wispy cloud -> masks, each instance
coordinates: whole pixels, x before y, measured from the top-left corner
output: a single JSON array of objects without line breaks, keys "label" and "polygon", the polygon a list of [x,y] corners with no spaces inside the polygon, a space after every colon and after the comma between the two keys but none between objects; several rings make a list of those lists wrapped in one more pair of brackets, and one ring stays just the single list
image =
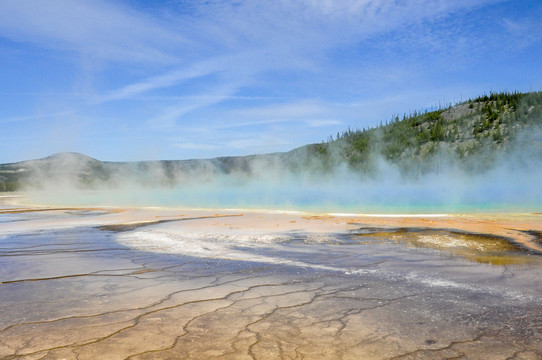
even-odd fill
[{"label": "wispy cloud", "polygon": [[230,83],[226,83],[215,88],[210,93],[206,93],[207,96],[202,96],[182,99],[184,101],[179,101],[175,104],[167,107],[156,116],[147,121],[147,125],[148,125],[154,128],[168,128],[176,125],[179,120],[186,114],[193,111],[219,103],[235,94],[239,88],[239,84],[235,82]]},{"label": "wispy cloud", "polygon": [[275,124],[284,124],[291,127],[296,126],[301,126],[318,127],[336,125],[342,123],[336,119],[336,116],[351,119],[354,113],[350,105],[344,104],[335,104],[325,103],[314,100],[309,100],[305,101],[301,101],[282,103],[273,103],[261,106],[247,106],[239,108],[229,109],[217,109],[213,112],[209,112],[195,124],[191,123],[182,128],[198,133],[213,132],[218,132],[235,129],[245,131],[249,129],[265,129]]},{"label": "wispy cloud", "polygon": [[149,92],[153,90],[175,86],[188,80],[195,79],[227,70],[236,60],[236,56],[225,56],[227,57],[214,58],[201,61],[190,65],[185,68],[174,70],[160,75],[147,78],[139,82],[133,83],[112,91],[104,97],[98,99],[97,102],[103,102],[126,99]]},{"label": "wispy cloud", "polygon": [[39,47],[74,52],[98,59],[127,62],[171,62],[176,58],[167,47],[180,48],[191,42],[180,34],[169,30],[153,19],[128,8],[107,2],[97,1],[70,1],[54,0],[48,1],[32,0],[26,1],[6,0],[0,2],[0,35],[13,40],[32,44]]},{"label": "wispy cloud", "polygon": [[[499,16],[497,12],[488,17],[486,10],[508,2],[501,0],[317,0],[235,1],[225,0],[165,2],[142,6],[140,2],[5,0],[0,2],[0,50],[12,57],[1,57],[0,64],[11,70],[2,76],[12,76],[3,84],[15,84],[1,89],[6,94],[20,93],[19,102],[25,104],[0,120],[4,124],[19,124],[36,119],[37,110],[45,108],[51,114],[64,114],[66,108],[88,116],[89,128],[111,132],[129,144],[131,136],[182,136],[192,141],[166,141],[172,148],[217,153],[228,146],[238,150],[245,146],[247,152],[268,147],[299,145],[303,141],[319,141],[340,127],[362,127],[376,124],[392,115],[426,106],[458,89],[481,89],[487,84],[470,86],[469,80],[487,66],[484,59],[491,53],[506,31],[507,39],[518,38],[514,45],[531,46],[539,41],[537,16]],[[26,70],[39,65],[48,69],[51,62],[52,77],[28,81],[26,86],[18,85]],[[64,78],[63,86],[51,86],[51,78]],[[44,48],[47,60],[33,55]],[[77,92],[82,78],[85,90]],[[474,10],[484,8],[483,15]],[[462,77],[456,75],[467,68]]]},{"label": "wispy cloud", "polygon": [[525,18],[517,20],[515,20],[508,18],[504,18],[502,22],[504,29],[510,34],[510,38],[515,40],[509,43],[518,48],[524,48],[534,43],[538,42],[542,42],[542,36],[539,35],[542,33],[542,25],[538,19]]},{"label": "wispy cloud", "polygon": [[[336,2],[324,0],[307,0],[301,2],[279,1],[267,4],[264,13],[260,5],[249,1],[234,2],[226,1],[214,1],[196,4],[194,12],[177,17],[175,21],[161,22],[128,9],[116,7],[108,4],[83,2],[77,5],[64,6],[56,2],[47,5],[49,16],[56,25],[38,21],[34,18],[35,12],[22,11],[27,7],[13,5],[19,2],[5,2],[4,6],[14,9],[30,24],[25,37],[31,41],[45,40],[48,44],[69,45],[82,52],[124,61],[143,60],[149,62],[167,58],[173,63],[182,63],[182,67],[132,83],[110,91],[97,101],[122,100],[152,91],[175,86],[188,80],[202,77],[219,72],[235,73],[243,70],[253,78],[271,71],[323,71],[321,61],[326,52],[342,43],[356,42],[374,34],[388,32],[410,23],[445,15],[484,4],[490,0],[445,2],[447,1],[406,1],[399,4],[390,0],[365,0]],[[25,32],[20,29],[23,25],[4,23],[5,27],[24,37]]]},{"label": "wispy cloud", "polygon": [[63,111],[52,113],[43,114],[39,114],[27,116],[21,116],[6,118],[0,118],[0,123],[9,123],[20,122],[48,120],[58,118],[63,118],[67,116],[75,114],[75,111]]}]

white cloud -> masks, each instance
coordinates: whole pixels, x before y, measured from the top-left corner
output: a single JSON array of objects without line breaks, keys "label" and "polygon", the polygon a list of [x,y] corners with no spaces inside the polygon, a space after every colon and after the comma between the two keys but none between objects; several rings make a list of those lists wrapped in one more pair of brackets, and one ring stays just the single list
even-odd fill
[{"label": "white cloud", "polygon": [[542,32],[542,26],[539,19],[534,20],[529,18],[517,19],[512,19],[506,18],[502,20],[503,26],[513,40],[509,42],[519,49],[527,47],[533,43],[542,41],[542,37],[540,35]]},{"label": "white cloud", "polygon": [[[382,31],[390,31],[399,27],[422,20],[432,20],[438,16],[446,16],[457,11],[472,9],[481,5],[500,0],[405,0],[399,2],[395,0],[307,0],[295,1],[285,0],[269,2],[262,6],[260,2],[248,1],[239,1],[233,2],[225,0],[200,3],[200,14],[224,25],[225,32],[222,38],[232,38],[232,34],[238,33],[238,37],[245,42],[262,42],[286,48],[288,44],[296,44],[309,43],[309,46],[332,46],[345,40],[351,42],[353,34],[358,37]],[[324,43],[314,44],[313,40],[325,40]]]},{"label": "white cloud", "polygon": [[179,47],[190,42],[180,34],[172,32],[153,20],[127,8],[100,1],[24,0],[2,0],[0,4],[0,35],[13,40],[32,44],[45,48],[77,52],[86,56],[106,60],[120,61],[171,62],[173,58],[167,47]]},{"label": "white cloud", "polygon": [[[130,98],[151,91],[174,86],[189,80],[224,71],[232,78],[244,73],[246,81],[272,71],[293,71],[325,72],[325,52],[340,46],[357,42],[375,34],[392,31],[406,25],[478,6],[493,0],[463,0],[451,2],[440,0],[416,0],[404,1],[399,4],[391,0],[349,0],[345,1],[309,0],[294,2],[284,0],[266,3],[263,9],[261,3],[246,1],[231,2],[221,0],[198,3],[194,6],[197,10],[193,13],[176,17],[177,22],[168,23],[167,29],[159,29],[170,36],[173,32],[184,38],[190,38],[194,44],[189,55],[185,52],[172,49],[169,55],[178,58],[183,64],[182,68],[151,77],[109,92],[102,100],[106,101]],[[134,22],[151,22],[151,20],[135,17]]]},{"label": "white cloud", "polygon": [[[158,4],[158,11],[144,13],[130,8],[121,2],[41,0],[2,0],[0,4],[0,37],[22,44],[22,52],[35,47],[51,49],[51,58],[74,53],[75,62],[99,63],[89,83],[96,86],[83,101],[72,104],[76,112],[118,119],[119,123],[102,121],[96,128],[103,128],[104,123],[114,133],[129,139],[130,131],[121,127],[129,120],[134,129],[160,135],[172,131],[183,131],[200,142],[177,143],[176,147],[189,150],[221,150],[225,146],[248,151],[259,149],[293,145],[308,133],[315,138],[334,126],[347,125],[358,127],[384,120],[393,113],[414,109],[442,95],[444,87],[435,86],[419,95],[420,77],[428,73],[425,64],[449,66],[451,56],[440,56],[448,50],[473,52],[472,42],[458,43],[470,30],[463,30],[452,15],[465,20],[464,14],[480,6],[501,0],[304,0],[248,1],[213,0],[190,2],[190,11],[184,11],[187,2]],[[504,20],[504,24],[510,33],[524,33],[526,29],[515,21]],[[17,123],[33,116],[6,118],[3,122]],[[437,23],[443,18],[452,31],[445,26],[435,31]],[[436,53],[436,61],[416,60]],[[59,95],[63,104],[70,95]],[[492,34],[486,34],[478,42],[484,42]],[[257,130],[269,133],[265,139]],[[31,90],[48,88],[42,84]],[[438,87],[440,94],[429,94]],[[247,98],[260,99],[248,104]]]},{"label": "white cloud", "polygon": [[231,109],[223,109],[219,108],[214,111],[207,114],[204,118],[197,121],[195,126],[191,125],[183,126],[184,130],[202,134],[208,132],[220,132],[226,130],[237,129],[236,131],[246,131],[250,128],[261,129],[266,129],[275,124],[284,124],[289,127],[300,126],[320,127],[340,124],[341,122],[335,119],[340,117],[352,119],[353,111],[349,105],[341,104],[328,104],[313,100],[308,100],[286,103],[280,103]]},{"label": "white cloud", "polygon": [[98,96],[97,102],[126,99],[145,93],[174,86],[189,80],[220,72],[228,72],[230,80],[242,73],[247,83],[270,71],[296,71],[325,72],[325,52],[347,43],[353,43],[379,32],[388,32],[408,24],[480,5],[491,0],[460,0],[452,2],[441,0],[409,0],[398,3],[391,0],[306,0],[295,2],[284,0],[262,4],[251,1],[210,1],[193,4],[194,12],[177,14],[172,10],[167,20],[141,13],[120,5],[99,1],[29,1],[6,0],[0,2],[0,35],[16,41],[28,42],[43,47],[77,52],[87,56],[105,60],[154,64],[166,61],[175,69],[162,73],[154,66],[147,70],[154,75],[107,92],[104,96]]},{"label": "white cloud", "polygon": [[139,82],[127,85],[119,89],[114,90],[104,97],[98,100],[97,102],[104,102],[116,100],[120,100],[129,98],[158,89],[174,86],[184,81],[200,77],[211,74],[219,70],[216,66],[212,66],[208,61],[204,63],[195,64],[187,68],[173,71],[160,75],[151,77]]},{"label": "white cloud", "polygon": [[58,118],[63,118],[75,114],[75,111],[67,110],[68,111],[63,111],[51,113],[43,114],[38,114],[26,116],[20,116],[0,119],[0,123],[10,123],[27,121],[44,120],[48,120]]},{"label": "white cloud", "polygon": [[198,96],[190,98],[186,98],[179,102],[166,108],[154,117],[146,122],[153,128],[165,128],[172,127],[186,114],[193,111],[219,103],[235,94],[239,88],[239,84],[234,82],[224,84],[212,90],[212,92],[206,94],[207,96]]},{"label": "white cloud", "polygon": [[97,102],[103,102],[126,99],[130,98],[159,89],[171,87],[178,85],[186,81],[203,77],[227,71],[231,72],[238,71],[237,81],[243,76],[242,73],[247,71],[246,69],[242,70],[235,69],[235,64],[242,60],[245,56],[241,56],[237,54],[236,55],[220,56],[220,57],[205,59],[199,62],[192,63],[186,67],[167,72],[163,74],[147,78],[142,81],[133,83],[112,91],[104,97],[98,99]]}]

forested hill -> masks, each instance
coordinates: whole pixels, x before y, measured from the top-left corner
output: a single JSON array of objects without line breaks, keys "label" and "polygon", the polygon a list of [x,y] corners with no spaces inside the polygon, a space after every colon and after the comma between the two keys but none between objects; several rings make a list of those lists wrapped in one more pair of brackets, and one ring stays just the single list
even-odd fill
[{"label": "forested hill", "polygon": [[403,175],[407,176],[439,171],[444,167],[452,166],[458,170],[470,173],[482,172],[495,166],[497,162],[512,158],[518,161],[542,161],[542,92],[520,93],[509,93],[503,92],[486,95],[451,106],[432,111],[416,112],[400,117],[395,115],[385,124],[375,128],[354,131],[350,130],[340,133],[324,142],[307,146],[307,152],[316,156],[324,167],[334,167],[339,161],[345,161],[351,169],[370,173],[377,170],[378,162],[383,159],[400,169]]},{"label": "forested hill", "polygon": [[347,169],[352,176],[367,177],[378,176],[383,167],[394,167],[403,177],[415,179],[425,174],[452,171],[474,174],[486,172],[503,162],[509,162],[517,166],[542,166],[542,92],[525,93],[493,93],[444,108],[392,117],[389,121],[375,128],[344,131],[318,144],[311,144],[283,153],[218,158],[205,160],[185,160],[126,162],[104,162],[76,153],[56,154],[43,159],[0,165],[0,191],[10,191],[28,187],[43,187],[45,183],[57,185],[66,183],[81,188],[112,187],[124,185],[127,179],[132,183],[148,186],[172,186],[192,182],[211,181],[219,175],[238,175],[244,178],[265,178],[267,172],[273,171],[273,176],[302,174],[312,176],[323,176]]}]

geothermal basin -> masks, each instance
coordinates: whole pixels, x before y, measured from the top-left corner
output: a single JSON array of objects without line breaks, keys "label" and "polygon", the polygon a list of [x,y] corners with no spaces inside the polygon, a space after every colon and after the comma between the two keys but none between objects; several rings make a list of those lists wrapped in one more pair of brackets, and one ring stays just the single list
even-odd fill
[{"label": "geothermal basin", "polygon": [[23,206],[5,197],[0,210],[0,359],[455,359],[542,359],[542,297],[541,214],[392,215],[322,214],[299,212],[244,210],[193,210],[168,208],[54,207]]}]

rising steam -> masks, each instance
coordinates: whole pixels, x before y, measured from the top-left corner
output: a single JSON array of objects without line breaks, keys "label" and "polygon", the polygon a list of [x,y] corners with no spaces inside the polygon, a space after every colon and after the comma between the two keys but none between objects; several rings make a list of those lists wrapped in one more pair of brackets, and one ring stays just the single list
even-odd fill
[{"label": "rising steam", "polygon": [[326,160],[319,158],[311,146],[300,148],[288,153],[205,160],[165,161],[128,163],[101,162],[78,154],[60,154],[44,159],[22,163],[25,175],[23,189],[34,203],[64,205],[166,206],[201,208],[268,208],[322,211],[383,212],[540,211],[542,207],[542,129],[534,124],[517,133],[502,151],[496,152],[489,147],[468,158],[470,165],[468,169],[463,166],[465,159],[458,159],[444,145],[430,158],[438,164],[433,170],[418,174],[403,163],[389,162],[377,150],[367,155],[371,165],[370,169],[361,171],[350,166],[340,146],[329,146]]}]

